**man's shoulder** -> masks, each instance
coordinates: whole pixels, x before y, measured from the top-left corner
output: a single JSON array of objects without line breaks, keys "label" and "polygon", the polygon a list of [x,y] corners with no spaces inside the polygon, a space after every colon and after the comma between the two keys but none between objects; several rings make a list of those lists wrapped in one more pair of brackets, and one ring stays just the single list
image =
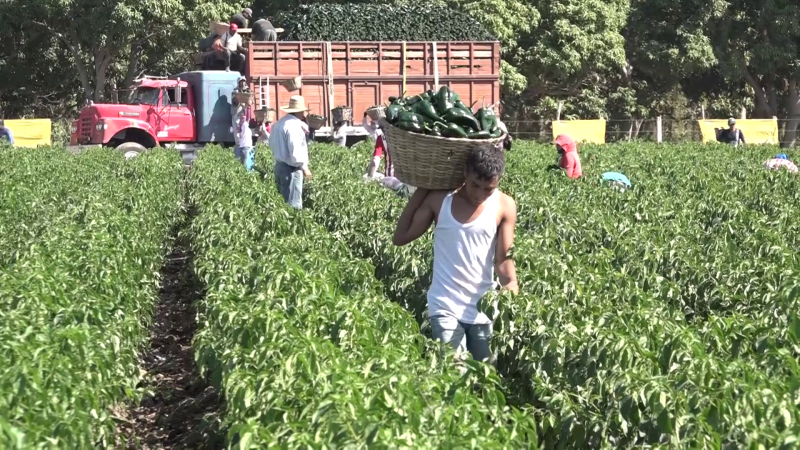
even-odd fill
[{"label": "man's shoulder", "polygon": [[504,213],[506,212],[516,214],[516,203],[514,199],[510,196],[502,191],[498,191],[499,195],[499,199],[501,208]]}]

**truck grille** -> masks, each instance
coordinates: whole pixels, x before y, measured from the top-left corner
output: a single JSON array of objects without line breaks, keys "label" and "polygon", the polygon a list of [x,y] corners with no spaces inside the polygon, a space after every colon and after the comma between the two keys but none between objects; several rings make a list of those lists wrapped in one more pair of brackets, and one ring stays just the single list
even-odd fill
[{"label": "truck grille", "polygon": [[93,129],[92,118],[90,117],[82,117],[80,123],[80,136],[81,140],[87,142],[91,141],[92,133]]}]

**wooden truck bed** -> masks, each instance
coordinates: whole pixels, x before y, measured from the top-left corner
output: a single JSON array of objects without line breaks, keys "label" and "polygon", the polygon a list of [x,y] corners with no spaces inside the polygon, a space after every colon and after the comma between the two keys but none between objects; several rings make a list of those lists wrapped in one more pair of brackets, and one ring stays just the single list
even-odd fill
[{"label": "wooden truck bed", "polygon": [[[446,84],[460,95],[467,105],[485,100],[487,105],[500,101],[500,47],[498,42],[250,42],[246,74],[256,98],[257,107],[265,106],[278,109],[278,118],[284,114],[277,107],[285,106],[292,95],[302,94],[311,112],[330,118],[330,110],[340,105],[350,106],[353,110],[354,126],[360,126],[365,110],[374,105],[385,103],[389,96],[411,95]],[[302,76],[302,86],[299,92],[288,92],[282,83],[297,76]]]}]

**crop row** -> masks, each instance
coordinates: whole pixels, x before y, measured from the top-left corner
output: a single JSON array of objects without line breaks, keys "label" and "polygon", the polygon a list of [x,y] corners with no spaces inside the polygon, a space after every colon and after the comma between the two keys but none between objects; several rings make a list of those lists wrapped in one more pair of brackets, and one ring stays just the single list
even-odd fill
[{"label": "crop row", "polygon": [[536,428],[531,415],[506,405],[497,374],[479,363],[469,362],[463,375],[451,363],[439,361],[437,347],[421,335],[413,316],[381,295],[382,285],[375,279],[373,265],[352,257],[349,249],[306,214],[286,207],[273,185],[245,171],[226,150],[211,148],[202,151],[190,174],[190,197],[198,213],[192,224],[197,274],[207,284],[207,294],[199,312],[199,330],[193,347],[201,369],[220,388],[228,404],[225,418],[229,445],[239,448],[346,446],[412,447],[417,448],[463,447],[495,448],[536,446]]},{"label": "crop row", "polygon": [[[685,442],[697,445],[721,443],[790,443],[798,431],[797,415],[793,400],[799,372],[796,361],[796,320],[788,316],[770,322],[756,306],[737,313],[717,315],[713,308],[708,308],[703,319],[689,317],[676,303],[655,295],[646,278],[626,267],[641,267],[641,252],[661,252],[656,244],[662,229],[654,225],[644,234],[636,216],[657,214],[658,190],[648,192],[648,182],[626,197],[585,182],[577,184],[546,173],[536,174],[535,163],[543,164],[551,156],[535,148],[511,153],[508,176],[503,184],[520,202],[520,228],[515,252],[525,295],[501,303],[495,344],[500,357],[500,371],[509,383],[513,402],[540,406],[538,417],[545,442],[568,444]],[[393,223],[405,203],[381,187],[364,185],[358,175],[367,155],[328,147],[317,147],[315,178],[309,197],[316,218],[358,254],[373,261],[390,297],[411,309],[424,324],[425,291],[430,279],[430,235],[405,249],[391,246]],[[781,305],[784,312],[797,302],[797,291],[785,284],[760,306]],[[584,251],[581,238],[604,234],[607,245]],[[759,177],[788,184],[793,181],[757,172],[748,173],[748,187],[758,186]],[[672,285],[677,292],[692,286],[691,281]],[[626,233],[643,235],[630,242],[619,238]],[[259,163],[269,170],[269,158],[259,157]],[[666,164],[650,171],[668,171]]]},{"label": "crop row", "polygon": [[136,397],[135,388],[140,376],[137,354],[144,342],[158,290],[158,272],[173,227],[179,216],[183,193],[181,160],[171,152],[157,151],[127,162],[120,154],[107,150],[95,150],[72,156],[60,148],[0,150],[0,361],[0,448],[28,448],[36,446],[59,448],[86,448],[112,445],[114,429],[111,407]]}]

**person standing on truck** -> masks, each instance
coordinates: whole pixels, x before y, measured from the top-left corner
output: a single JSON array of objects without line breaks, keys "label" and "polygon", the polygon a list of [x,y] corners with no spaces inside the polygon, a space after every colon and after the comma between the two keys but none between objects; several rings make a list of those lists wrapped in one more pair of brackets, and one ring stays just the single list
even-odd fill
[{"label": "person standing on truck", "polygon": [[235,62],[237,68],[240,72],[244,72],[244,66],[246,58],[245,55],[248,51],[242,45],[243,43],[241,35],[237,33],[239,26],[231,22],[229,31],[224,34],[220,40],[220,45],[217,49],[218,56],[224,60],[226,73],[230,71],[232,63]]},{"label": "person standing on truck", "polygon": [[267,41],[272,42],[277,41],[277,33],[275,28],[267,18],[257,20],[252,27],[252,35],[253,41],[258,42],[265,42]]},{"label": "person standing on truck", "polygon": [[230,23],[236,24],[238,28],[247,28],[248,22],[252,17],[252,9],[248,8],[244,8],[241,12],[234,15],[230,18]]},{"label": "person standing on truck", "polygon": [[0,119],[0,142],[6,140],[11,146],[15,145],[15,143],[12,131],[6,126],[4,120]]},{"label": "person standing on truck", "polygon": [[288,114],[275,123],[269,138],[269,145],[276,161],[275,168],[275,180],[278,190],[288,204],[295,209],[302,209],[302,199],[303,179],[312,177],[309,167],[307,136],[309,128],[305,120],[308,109],[302,96],[296,95],[291,97],[288,105],[280,109]]},{"label": "person standing on truck", "polygon": [[428,309],[434,338],[442,344],[449,344],[460,353],[467,349],[475,360],[486,361],[492,359],[489,343],[492,332],[492,320],[478,309],[478,303],[485,294],[496,287],[494,276],[496,270],[501,288],[517,294],[519,290],[515,265],[510,256],[517,214],[514,199],[498,190],[498,184],[504,172],[505,156],[504,151],[491,148],[481,148],[469,153],[464,169],[466,178],[464,185],[455,191],[434,191],[418,188],[408,202],[398,221],[392,241],[395,246],[403,246],[419,238],[434,224],[433,239],[433,279],[427,294]]}]

